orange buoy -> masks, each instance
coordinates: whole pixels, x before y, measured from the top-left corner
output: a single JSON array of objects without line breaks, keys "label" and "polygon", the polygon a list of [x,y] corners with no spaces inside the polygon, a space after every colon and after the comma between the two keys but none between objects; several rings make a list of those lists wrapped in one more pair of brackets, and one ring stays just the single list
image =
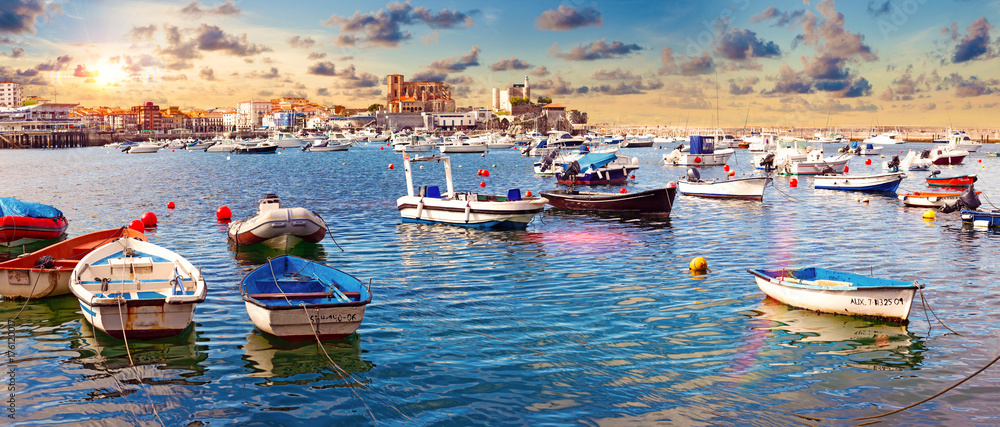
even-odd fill
[{"label": "orange buoy", "polygon": [[796,178],[792,178],[789,183],[790,185],[790,187],[797,187],[798,182]]},{"label": "orange buoy", "polygon": [[145,233],[145,228],[141,221],[139,220],[132,220],[129,225],[128,228],[132,229],[141,233]]},{"label": "orange buoy", "polygon": [[231,213],[230,209],[226,206],[222,206],[217,209],[216,214],[218,220],[227,220],[231,219]]},{"label": "orange buoy", "polygon": [[167,208],[170,209],[174,209],[175,207],[175,203],[171,201],[169,203],[168,201]]},{"label": "orange buoy", "polygon": [[480,185],[480,187],[485,187],[486,185],[486,183],[485,182],[481,182]]},{"label": "orange buoy", "polygon": [[627,193],[627,189],[626,188],[622,188],[620,191],[621,194],[625,194]]},{"label": "orange buoy", "polygon": [[723,171],[729,172],[730,168],[728,164],[726,164],[723,169],[725,170]]},{"label": "orange buoy", "polygon": [[394,164],[389,163],[388,168],[389,170],[393,170],[394,168]]},{"label": "orange buoy", "polygon": [[729,171],[728,174],[730,176],[735,176],[735,171]]},{"label": "orange buoy", "polygon": [[151,212],[145,212],[140,219],[143,225],[147,228],[151,228],[156,227],[157,223],[157,218],[155,214]]},{"label": "orange buoy", "polygon": [[871,165],[872,162],[871,159],[866,159],[865,162],[866,165]]},{"label": "orange buoy", "polygon": [[532,192],[529,190],[527,190],[526,193],[526,197],[532,197]]}]

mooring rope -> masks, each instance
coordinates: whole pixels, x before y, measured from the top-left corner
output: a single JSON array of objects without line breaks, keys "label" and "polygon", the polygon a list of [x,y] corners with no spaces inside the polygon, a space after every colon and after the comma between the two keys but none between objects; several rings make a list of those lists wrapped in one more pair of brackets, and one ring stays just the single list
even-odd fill
[{"label": "mooring rope", "polygon": [[[927,301],[922,291],[922,288],[918,287],[918,290],[920,294],[923,307],[925,308],[925,317],[928,309],[930,312],[940,324],[953,333],[959,336],[964,336],[964,335],[955,331],[951,328],[946,325],[936,314],[933,309]],[[929,336],[930,332],[931,324],[928,316],[927,320],[929,327],[928,334]]]}]

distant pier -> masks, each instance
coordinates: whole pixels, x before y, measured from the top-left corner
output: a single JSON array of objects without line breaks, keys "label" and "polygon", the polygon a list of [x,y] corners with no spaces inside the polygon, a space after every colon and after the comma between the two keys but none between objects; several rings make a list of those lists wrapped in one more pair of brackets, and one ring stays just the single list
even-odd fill
[{"label": "distant pier", "polygon": [[20,132],[0,133],[0,149],[26,149],[30,148],[43,149],[66,148],[81,147],[88,146],[90,142],[90,138],[88,134],[84,132],[60,132]]}]

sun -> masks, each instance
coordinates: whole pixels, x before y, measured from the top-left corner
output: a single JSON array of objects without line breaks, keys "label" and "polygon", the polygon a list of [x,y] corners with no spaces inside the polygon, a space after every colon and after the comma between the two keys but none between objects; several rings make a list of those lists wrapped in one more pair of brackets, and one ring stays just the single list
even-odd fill
[{"label": "sun", "polygon": [[108,85],[122,82],[128,79],[129,75],[122,67],[120,64],[110,63],[102,63],[97,65],[96,65],[94,70],[97,74],[94,79],[101,85]]}]

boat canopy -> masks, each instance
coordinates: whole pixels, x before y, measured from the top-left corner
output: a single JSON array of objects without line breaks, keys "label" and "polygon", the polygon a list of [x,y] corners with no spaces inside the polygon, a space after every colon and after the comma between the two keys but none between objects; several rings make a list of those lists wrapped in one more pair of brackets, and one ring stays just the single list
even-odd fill
[{"label": "boat canopy", "polygon": [[63,213],[59,210],[51,206],[38,203],[25,202],[17,200],[16,198],[9,197],[7,198],[0,198],[0,217],[7,216],[41,218],[53,218],[62,217]]},{"label": "boat canopy", "polygon": [[617,154],[613,153],[589,153],[577,160],[581,170],[586,171],[588,168],[595,169],[605,166],[613,161],[617,158]]},{"label": "boat canopy", "polygon": [[690,141],[690,154],[713,154],[714,150],[715,136],[691,135],[689,139]]}]

